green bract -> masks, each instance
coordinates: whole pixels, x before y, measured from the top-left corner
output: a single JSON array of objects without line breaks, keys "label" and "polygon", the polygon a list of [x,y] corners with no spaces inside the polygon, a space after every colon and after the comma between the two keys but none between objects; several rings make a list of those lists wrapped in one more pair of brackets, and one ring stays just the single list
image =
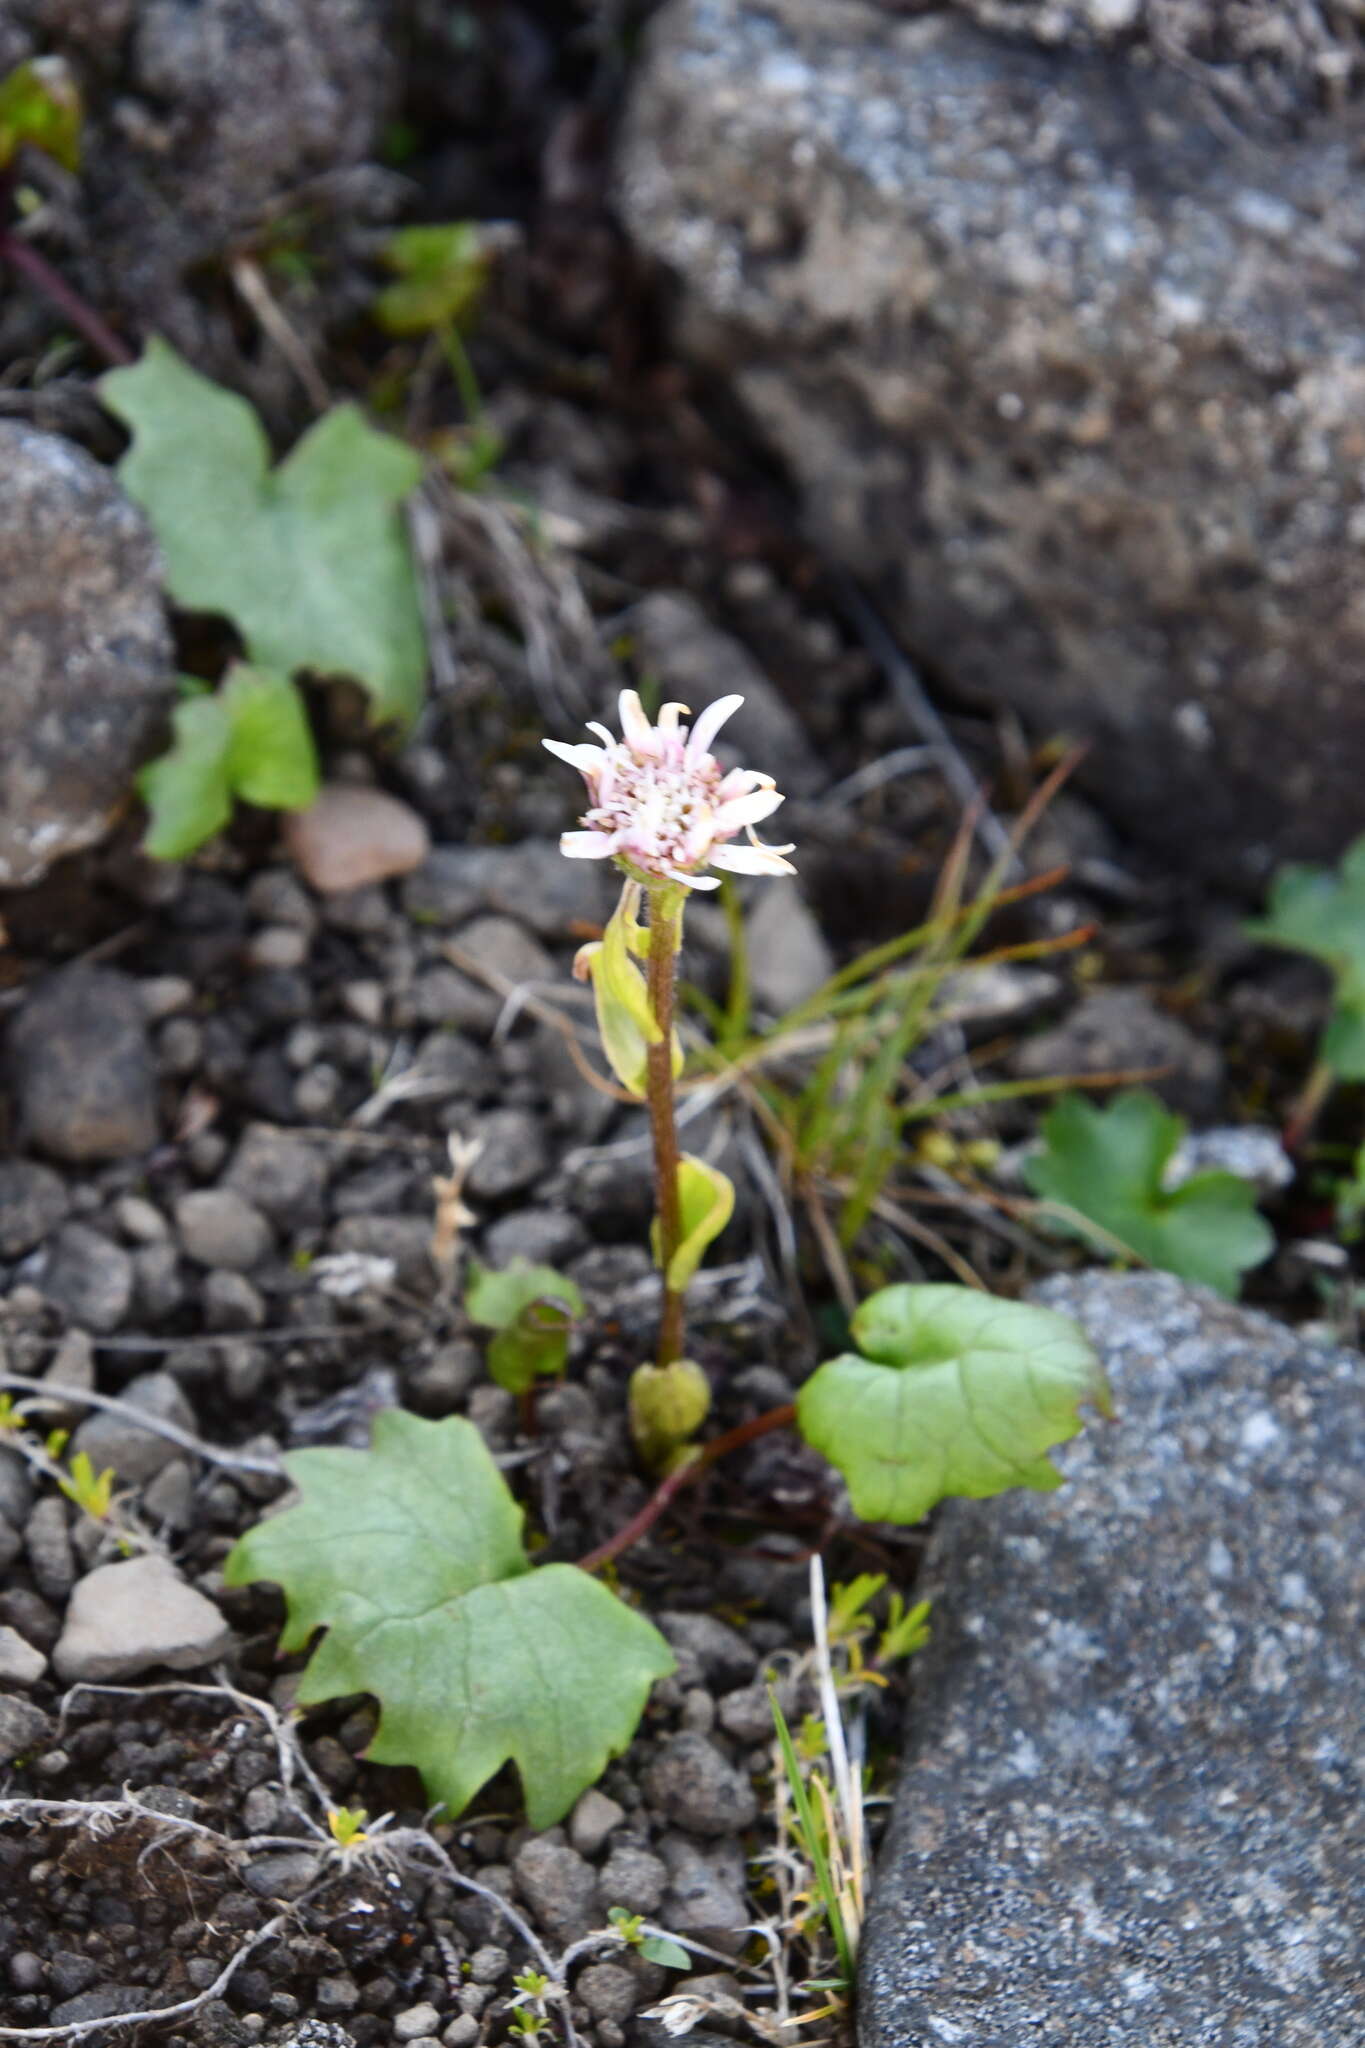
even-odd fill
[{"label": "green bract", "polygon": [[1132,1089],[1101,1111],[1077,1097],[1064,1098],[1043,1121],[1044,1151],[1024,1164],[1032,1190],[1099,1227],[1110,1253],[1124,1249],[1149,1264],[1236,1297],[1241,1271],[1262,1261],[1274,1247],[1273,1233],[1256,1211],[1256,1192],[1249,1183],[1225,1171],[1200,1172],[1170,1192],[1163,1185],[1165,1171],[1186,1130],[1185,1122],[1144,1091]]},{"label": "green bract", "polygon": [[1046,1451],[1080,1431],[1079,1406],[1088,1401],[1108,1413],[1108,1395],[1098,1361],[1080,1329],[1070,1319],[1043,1308],[1002,1301],[960,1285],[890,1286],[869,1297],[852,1321],[851,1334],[859,1350],[821,1364],[797,1397],[797,1423],[806,1440],[836,1465],[848,1483],[855,1513],[867,1520],[914,1524],[945,1496],[986,1497],[1018,1485],[1048,1491],[1062,1482]]},{"label": "green bract", "polygon": [[192,370],[167,343],[153,337],[138,365],[106,374],[99,385],[105,403],[132,430],[133,445],[117,467],[121,482],[150,519],[166,560],[168,589],[183,608],[226,615],[240,632],[250,661],[287,674],[299,669],[355,679],[369,692],[377,717],[408,725],[420,707],[427,659],[416,575],[399,508],[422,474],[417,453],[369,427],[355,405],[339,405],[313,426],[274,471],[264,429],[249,403]]},{"label": "green bract", "polygon": [[235,663],[216,694],[187,678],[190,693],[172,713],[174,739],[169,751],[141,771],[137,784],[152,817],[145,848],[155,858],[173,860],[185,857],[227,824],[235,797],[269,809],[304,809],[314,801],[318,786],[317,758],[306,710],[297,688],[287,677]]},{"label": "green bract", "polygon": [[[732,1216],[736,1198],[733,1184],[722,1171],[691,1155],[683,1154],[678,1171],[679,1204],[681,1215],[681,1239],[665,1274],[666,1287],[680,1293],[687,1289],[711,1243],[719,1236]],[[661,1233],[657,1219],[650,1228],[655,1261],[661,1261]]]},{"label": "green bract", "polygon": [[224,1568],[229,1585],[270,1578],[283,1586],[289,1613],[281,1650],[300,1651],[319,1627],[327,1631],[304,1671],[297,1697],[303,1705],[362,1691],[377,1696],[383,1710],[369,1754],[376,1761],[416,1766],[431,1796],[455,1816],[507,1760],[519,1768],[530,1824],[541,1829],[559,1820],[633,1735],[652,1683],[674,1668],[669,1647],[649,1624],[578,1567],[556,1563],[531,1571],[521,1543],[521,1514],[474,1427],[458,1417],[432,1423],[392,1409],[376,1417],[370,1450],[318,1449],[286,1457],[285,1466],[303,1496],[300,1504],[254,1528],[236,1544]]},{"label": "green bract", "polygon": [[[651,1007],[645,977],[634,961],[647,953],[649,941],[635,914],[641,892],[638,884],[628,882],[600,941],[581,948],[577,959],[592,981],[599,1032],[609,1064],[622,1086],[641,1099],[646,1095],[648,1047],[662,1041],[662,1032]],[[675,1032],[671,1046],[674,1078],[682,1069],[684,1058]]]},{"label": "green bract", "polygon": [[525,1392],[537,1377],[564,1372],[573,1323],[586,1311],[577,1285],[549,1266],[536,1266],[519,1257],[505,1269],[495,1270],[472,1264],[465,1294],[465,1309],[475,1323],[498,1332],[488,1347],[487,1364],[494,1382],[517,1394]]},{"label": "green bract", "polygon": [[1323,962],[1334,973],[1334,1009],[1322,1042],[1321,1057],[1345,1080],[1365,1080],[1365,840],[1363,836],[1347,851],[1338,870],[1290,864],[1279,870],[1271,887],[1266,917],[1248,924],[1248,934],[1266,944],[1303,952]]}]

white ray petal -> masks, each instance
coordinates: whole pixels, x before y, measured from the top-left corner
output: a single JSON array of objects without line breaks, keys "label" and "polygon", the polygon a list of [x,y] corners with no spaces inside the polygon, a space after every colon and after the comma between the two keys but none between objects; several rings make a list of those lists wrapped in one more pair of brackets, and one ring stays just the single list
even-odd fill
[{"label": "white ray petal", "polygon": [[543,748],[589,777],[598,773],[605,764],[606,752],[602,747],[587,743],[571,743],[547,738],[542,740]]},{"label": "white ray petal", "polygon": [[786,800],[778,790],[769,788],[734,798],[720,805],[716,813],[715,824],[718,835],[727,837],[770,816]]},{"label": "white ray petal", "polygon": [[712,741],[722,725],[744,703],[743,695],[731,694],[717,699],[703,710],[692,729],[686,745],[686,757],[689,763],[696,763],[709,753]]},{"label": "white ray petal", "polygon": [[713,867],[738,874],[763,875],[795,874],[796,870],[782,855],[795,849],[793,845],[784,849],[742,845],[717,847],[711,854],[710,863]]},{"label": "white ray petal", "polygon": [[644,711],[638,693],[627,688],[620,693],[619,714],[625,743],[635,752],[648,755],[655,751],[655,737],[654,730]]},{"label": "white ray petal", "polygon": [[760,788],[773,787],[773,778],[756,770],[737,768],[728,772],[716,787],[715,800],[722,803]]},{"label": "white ray petal", "polygon": [[569,858],[592,859],[610,858],[616,849],[614,835],[589,830],[568,832],[562,835],[559,843],[561,853]]}]

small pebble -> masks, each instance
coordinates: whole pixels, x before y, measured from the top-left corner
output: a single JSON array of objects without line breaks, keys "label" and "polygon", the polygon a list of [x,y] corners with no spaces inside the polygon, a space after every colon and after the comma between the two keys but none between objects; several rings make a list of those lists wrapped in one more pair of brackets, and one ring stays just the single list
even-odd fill
[{"label": "small pebble", "polygon": [[581,1857],[592,1858],[601,1849],[611,1832],[625,1820],[625,1811],[619,1804],[596,1787],[591,1787],[581,1795],[574,1808],[569,1823],[570,1842]]},{"label": "small pebble", "polygon": [[757,1815],[757,1801],[748,1778],[732,1767],[716,1746],[703,1735],[685,1732],[672,1737],[656,1757],[645,1776],[645,1791],[656,1808],[688,1833],[706,1836],[732,1835],[751,1825]]},{"label": "small pebble", "polygon": [[281,836],[287,851],[309,884],[324,896],[350,891],[416,870],[427,857],[431,845],[425,823],[408,805],[376,789],[340,784],[325,785],[310,810],[285,815]]},{"label": "small pebble", "polygon": [[253,935],[247,947],[247,960],[252,967],[262,970],[292,970],[301,967],[308,955],[310,944],[309,933],[296,927],[282,926],[267,926]]},{"label": "small pebble", "polygon": [[121,1196],[115,1206],[115,1220],[126,1238],[134,1244],[145,1245],[164,1241],[169,1236],[169,1226],[161,1211],[151,1202],[133,1193]]},{"label": "small pebble", "polygon": [[435,2006],[428,2003],[419,2003],[396,2015],[392,2023],[394,2037],[400,2042],[411,2043],[427,2036],[435,2035],[440,2025],[440,2015]]},{"label": "small pebble", "polygon": [[47,1665],[46,1657],[13,1628],[7,1625],[0,1625],[0,1679],[6,1683],[27,1686],[34,1684],[42,1677]]},{"label": "small pebble", "polygon": [[272,1248],[273,1236],[266,1218],[231,1187],[194,1190],[178,1198],[174,1208],[175,1224],[184,1252],[204,1267],[244,1272],[259,1264]]}]

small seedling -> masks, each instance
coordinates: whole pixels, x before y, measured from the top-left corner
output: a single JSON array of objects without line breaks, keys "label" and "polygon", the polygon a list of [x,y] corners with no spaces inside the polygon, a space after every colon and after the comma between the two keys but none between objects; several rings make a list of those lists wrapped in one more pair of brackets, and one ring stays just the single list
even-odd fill
[{"label": "small seedling", "polygon": [[1365,840],[1363,836],[1348,849],[1337,870],[1293,863],[1281,868],[1272,882],[1265,916],[1246,925],[1248,935],[1267,945],[1303,953],[1323,963],[1333,978],[1333,1005],[1315,1065],[1285,1136],[1290,1144],[1304,1140],[1334,1080],[1365,1081]]},{"label": "small seedling", "polygon": [[374,302],[375,318],[394,336],[431,336],[444,354],[465,411],[467,425],[460,438],[448,446],[447,460],[456,483],[472,491],[502,456],[502,439],[488,423],[479,386],[462,337],[481,301],[491,268],[492,247],[488,231],[474,222],[414,225],[397,231],[389,240],[383,257],[395,280],[381,291]]},{"label": "small seedling", "polygon": [[643,1959],[665,1968],[685,1971],[691,1967],[691,1958],[679,1943],[665,1936],[645,1932],[643,1916],[616,1906],[608,1912],[608,1921],[624,1942],[638,1952]]},{"label": "small seedling", "polygon": [[551,1979],[531,1968],[513,1977],[514,1995],[509,2002],[509,2026],[514,2037],[526,2041],[535,2041],[549,2029],[550,2019],[545,1996],[553,1990]]},{"label": "small seedling", "polygon": [[525,1394],[538,1377],[562,1375],[566,1365],[572,1331],[586,1309],[578,1286],[550,1266],[536,1266],[520,1258],[498,1271],[471,1262],[464,1308],[474,1323],[497,1332],[488,1346],[487,1361],[490,1375],[497,1384],[516,1394]]},{"label": "small seedling", "polygon": [[328,1829],[338,1849],[344,1854],[361,1848],[368,1843],[369,1837],[366,1831],[366,1824],[369,1817],[365,1808],[353,1809],[344,1806],[327,1810]]},{"label": "small seedling", "polygon": [[58,1485],[67,1498],[96,1521],[105,1521],[109,1515],[116,1476],[113,1468],[106,1468],[97,1475],[87,1453],[80,1451],[73,1455],[67,1473],[59,1478]]}]

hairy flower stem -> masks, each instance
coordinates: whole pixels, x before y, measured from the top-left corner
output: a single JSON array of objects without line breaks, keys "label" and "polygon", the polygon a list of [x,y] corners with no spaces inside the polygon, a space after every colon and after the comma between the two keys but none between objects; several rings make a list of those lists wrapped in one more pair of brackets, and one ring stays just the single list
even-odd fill
[{"label": "hairy flower stem", "polygon": [[654,1153],[660,1261],[664,1277],[657,1363],[665,1367],[684,1355],[684,1296],[668,1285],[669,1266],[682,1241],[679,1177],[680,1157],[675,1116],[672,1056],[676,962],[682,911],[675,890],[651,891],[647,983],[650,1008],[661,1030],[661,1039],[647,1050],[647,1094]]},{"label": "hairy flower stem", "polygon": [[701,1446],[688,1462],[678,1467],[660,1483],[643,1507],[611,1537],[578,1560],[579,1568],[590,1572],[602,1568],[643,1537],[662,1515],[676,1495],[703,1476],[714,1462],[767,1434],[794,1424],[796,1413],[795,1405],[789,1403],[769,1410]]}]

